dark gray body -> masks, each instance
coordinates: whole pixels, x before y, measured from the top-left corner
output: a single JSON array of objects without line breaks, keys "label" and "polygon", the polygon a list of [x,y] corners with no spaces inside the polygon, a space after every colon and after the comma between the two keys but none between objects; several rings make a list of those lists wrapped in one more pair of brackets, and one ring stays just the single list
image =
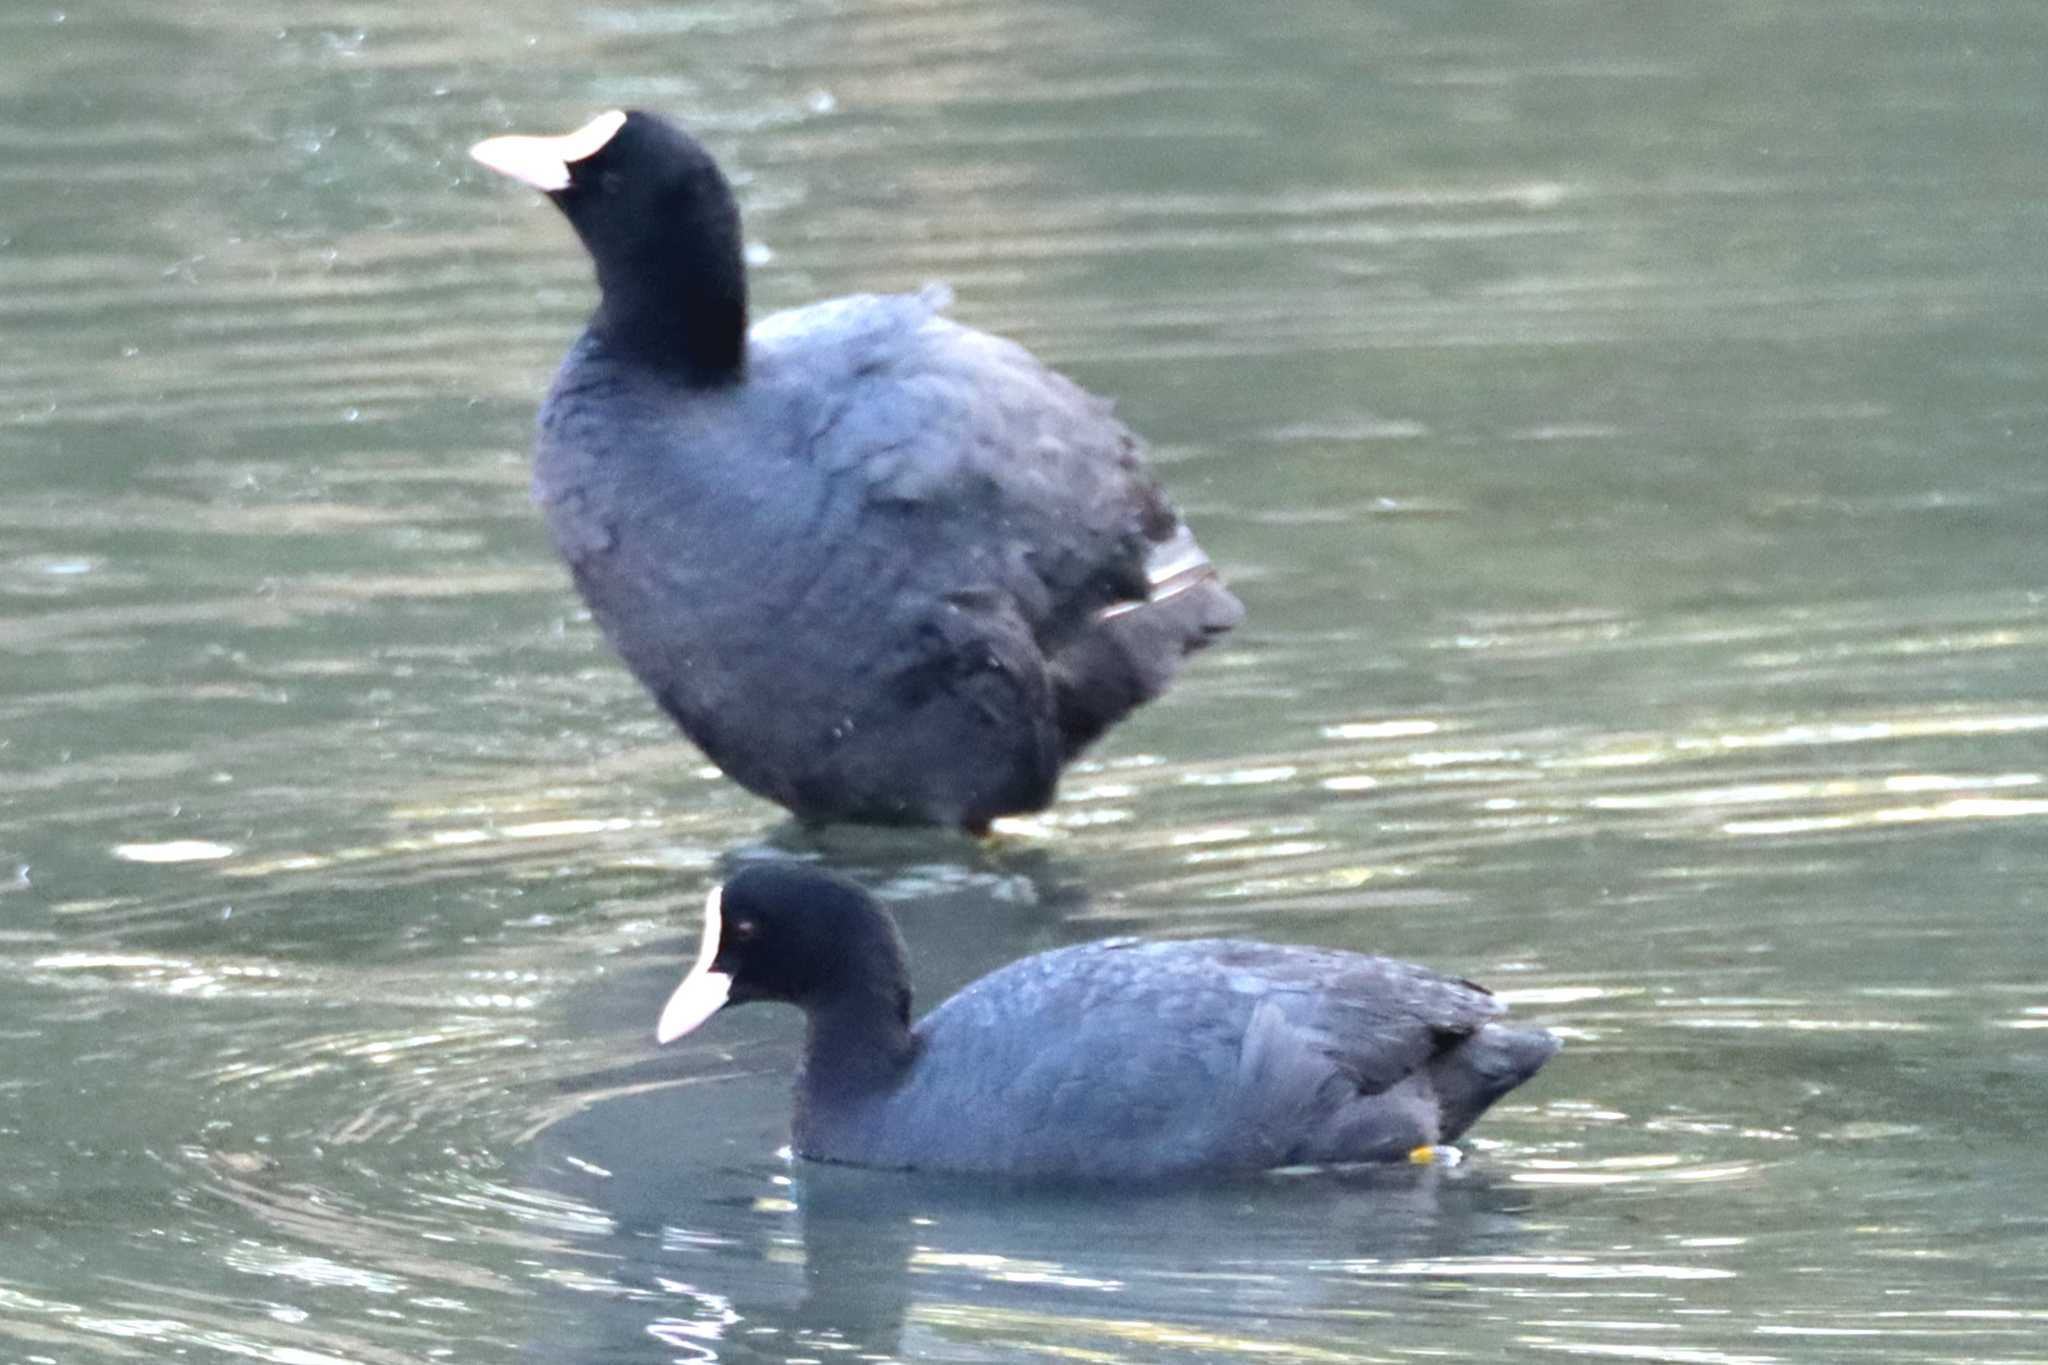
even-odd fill
[{"label": "dark gray body", "polygon": [[814,1159],[872,1166],[1062,1178],[1138,1179],[1399,1158],[1420,1145],[1453,1141],[1498,1098],[1532,1075],[1560,1046],[1550,1033],[1495,1024],[1505,1007],[1480,987],[1401,962],[1359,954],[1228,940],[1149,943],[1116,940],[1043,953],[989,974],[944,1003],[916,1026],[910,1059],[883,1084],[854,1055],[834,1056],[838,1034],[815,1017],[797,1097],[795,1150]]},{"label": "dark gray body", "polygon": [[696,389],[610,355],[592,333],[571,349],[542,412],[535,487],[551,533],[608,640],[686,733],[734,780],[806,817],[984,825],[992,816],[1046,806],[1063,763],[1116,719],[1166,688],[1182,656],[1241,617],[1144,465],[1137,440],[1095,399],[1014,345],[941,318],[942,294],[856,296],[772,316],[750,330],[744,381]]}]

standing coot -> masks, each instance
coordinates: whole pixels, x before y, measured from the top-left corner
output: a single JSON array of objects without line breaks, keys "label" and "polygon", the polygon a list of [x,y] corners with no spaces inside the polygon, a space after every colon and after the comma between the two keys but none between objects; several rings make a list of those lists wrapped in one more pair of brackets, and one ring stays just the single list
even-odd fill
[{"label": "standing coot", "polygon": [[586,331],[569,352],[540,413],[535,490],[554,540],[605,635],[666,711],[730,777],[804,818],[985,826],[994,817],[1048,806],[1062,765],[1127,713],[1167,688],[1183,656],[1234,625],[1243,615],[1144,463],[1139,441],[1096,399],[1013,344],[944,319],[945,293],[849,297],[779,313],[748,329],[742,241],[736,201],[712,157],[686,133],[645,112],[607,113],[565,137],[494,137],[471,149],[477,160],[542,191],[565,213],[594,259],[601,298]]},{"label": "standing coot", "polygon": [[796,1102],[794,1148],[803,1156],[848,1164],[1050,1178],[1145,1178],[1390,1159],[1460,1136],[1494,1101],[1535,1073],[1560,1045],[1552,1034],[1494,1023],[1505,1008],[1483,988],[1406,963],[1353,953],[1232,940],[1096,942],[1035,955],[979,979],[913,1026],[902,945],[891,921],[858,886],[792,863],[745,868],[709,897],[699,958],[662,1012],[656,1035],[664,1043],[691,1032],[723,1006],[759,999],[797,1004],[809,1023]]}]

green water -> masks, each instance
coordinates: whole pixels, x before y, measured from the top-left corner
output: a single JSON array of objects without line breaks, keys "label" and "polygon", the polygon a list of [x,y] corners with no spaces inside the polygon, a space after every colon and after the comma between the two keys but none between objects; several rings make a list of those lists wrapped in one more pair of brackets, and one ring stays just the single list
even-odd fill
[{"label": "green water", "polygon": [[[2048,464],[2048,11],[2034,0],[1219,4],[806,0],[596,5],[51,3],[0,8],[0,1357],[0,1361],[553,1362],[904,1360],[1361,1361],[1600,1358],[1685,1362],[2048,1360],[2048,1164],[2036,1128],[2048,1100]],[[945,835],[801,832],[703,767],[602,648],[545,544],[524,486],[532,407],[590,299],[586,262],[552,211],[462,157],[485,134],[558,130],[627,103],[666,110],[702,133],[741,185],[762,305],[948,279],[963,320],[1011,335],[1122,403],[1251,616],[1073,776],[1048,820],[987,847]],[[1035,1194],[796,1167],[781,1156],[796,1021],[748,1011],[657,1054],[651,1024],[723,859],[767,846],[817,857],[874,885],[901,916],[927,1003],[997,962],[1108,932],[1239,933],[1408,955],[1491,982],[1570,1046],[1476,1130],[1465,1165],[1162,1193]]]}]

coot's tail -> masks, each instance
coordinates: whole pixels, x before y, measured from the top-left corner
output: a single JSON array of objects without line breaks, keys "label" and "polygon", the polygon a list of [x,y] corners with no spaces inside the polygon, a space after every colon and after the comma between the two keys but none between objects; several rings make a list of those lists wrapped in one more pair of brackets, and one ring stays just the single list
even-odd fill
[{"label": "coot's tail", "polygon": [[1500,1098],[1532,1076],[1562,1047],[1561,1039],[1541,1029],[1514,1029],[1498,1024],[1486,1024],[1458,1045],[1439,1054],[1428,1066],[1441,1111],[1441,1142],[1454,1141]]},{"label": "coot's tail", "polygon": [[1157,698],[1170,686],[1184,658],[1240,623],[1245,612],[1241,603],[1226,587],[1184,523],[1154,548],[1146,566],[1151,595],[1146,601],[1122,603],[1108,609],[1050,660],[1064,759],[1069,760],[1136,707]]}]

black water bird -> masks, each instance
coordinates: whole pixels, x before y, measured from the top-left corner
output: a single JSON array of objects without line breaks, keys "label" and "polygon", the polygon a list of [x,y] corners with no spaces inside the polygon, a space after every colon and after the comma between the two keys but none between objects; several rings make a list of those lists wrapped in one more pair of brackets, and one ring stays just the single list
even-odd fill
[{"label": "black water bird", "polygon": [[794,1149],[806,1158],[857,1165],[1048,1179],[1136,1180],[1397,1159],[1456,1139],[1495,1101],[1534,1074],[1560,1046],[1551,1033],[1502,1026],[1503,1005],[1484,988],[1399,961],[1349,952],[1231,940],[1095,942],[1034,955],[980,978],[913,1025],[903,950],[892,921],[859,886],[792,862],[746,867],[709,896],[698,959],[660,1014],[656,1038],[669,1043],[729,1006],[758,999],[795,1004],[808,1016],[794,1123]]},{"label": "black water bird", "polygon": [[471,149],[477,160],[543,192],[566,215],[592,257],[602,298],[541,408],[534,489],[553,539],[605,636],[664,709],[728,776],[806,819],[986,826],[994,817],[1048,806],[1062,766],[1126,714],[1167,689],[1184,656],[1236,624],[1243,614],[1147,467],[1139,441],[1095,398],[1015,344],[945,319],[945,292],[850,296],[779,313],[749,327],[740,215],[727,181],[705,148],[666,120],[641,112],[609,112],[564,137],[493,137]]}]

